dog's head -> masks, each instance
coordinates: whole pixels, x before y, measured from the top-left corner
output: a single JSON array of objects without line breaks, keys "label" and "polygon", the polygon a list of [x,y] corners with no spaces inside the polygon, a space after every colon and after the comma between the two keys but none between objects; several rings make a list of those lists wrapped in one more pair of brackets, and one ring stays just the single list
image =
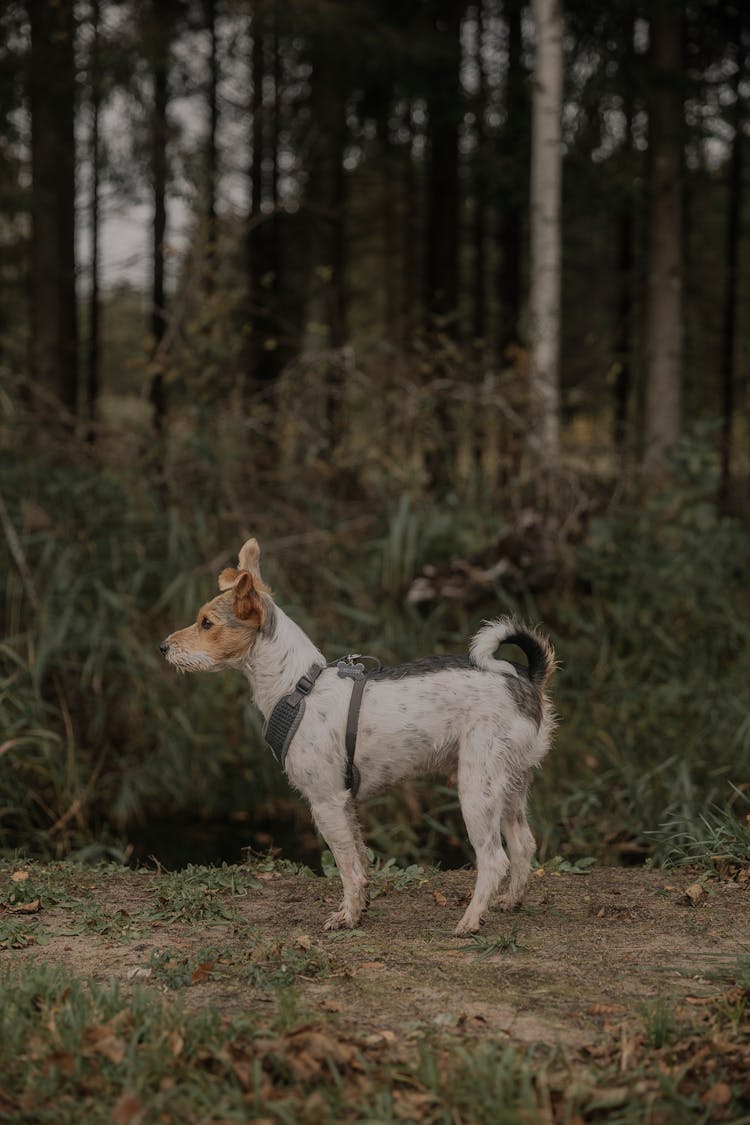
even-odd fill
[{"label": "dog's head", "polygon": [[256,641],[259,633],[270,627],[273,611],[269,588],[262,579],[259,567],[260,548],[253,537],[245,543],[240,552],[238,569],[228,568],[221,572],[218,579],[220,594],[201,607],[194,624],[171,634],[161,643],[160,650],[169,662],[181,671],[212,670],[241,666]]}]

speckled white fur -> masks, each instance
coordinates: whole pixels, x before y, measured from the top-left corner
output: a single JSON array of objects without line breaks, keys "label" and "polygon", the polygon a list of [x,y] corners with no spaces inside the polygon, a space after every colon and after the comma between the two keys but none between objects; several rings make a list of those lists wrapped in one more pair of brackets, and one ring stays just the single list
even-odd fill
[{"label": "speckled white fur", "polygon": [[[477,878],[473,896],[456,929],[457,934],[475,933],[503,878],[509,873],[509,884],[499,905],[509,910],[519,902],[528,878],[535,845],[526,817],[526,796],[531,770],[541,762],[549,747],[554,718],[543,687],[554,669],[554,656],[545,638],[506,617],[485,624],[470,642],[471,664],[368,681],[362,701],[355,758],[362,779],[356,799],[367,797],[388,785],[425,772],[457,773],[459,799],[469,838],[476,854]],[[307,699],[304,716],[289,748],[284,766],[290,781],[309,802],[315,822],[335,858],[343,883],[343,903],[325,922],[326,929],[358,926],[367,901],[367,858],[352,796],[345,786],[345,729],[353,681],[339,676],[335,667],[324,669]],[[281,697],[293,691],[298,680],[315,664],[326,664],[325,657],[300,627],[266,596],[272,626],[257,632],[244,657],[230,661],[247,676],[257,706],[266,720]],[[537,685],[508,661],[492,658],[502,640],[522,632],[540,646],[544,659]],[[202,659],[192,666],[206,667]]]}]

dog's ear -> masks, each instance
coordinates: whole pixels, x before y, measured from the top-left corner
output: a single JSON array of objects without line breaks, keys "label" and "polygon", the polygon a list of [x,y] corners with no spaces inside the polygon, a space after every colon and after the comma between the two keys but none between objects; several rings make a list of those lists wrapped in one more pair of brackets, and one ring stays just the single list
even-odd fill
[{"label": "dog's ear", "polygon": [[259,564],[260,554],[260,548],[255,538],[250,538],[244,544],[240,550],[239,555],[239,569],[249,572],[256,579],[261,579]]},{"label": "dog's ear", "polygon": [[255,587],[252,575],[245,570],[241,570],[233,584],[234,592],[234,604],[233,609],[235,617],[252,627],[258,629],[262,627],[265,617],[265,609],[263,601]]}]

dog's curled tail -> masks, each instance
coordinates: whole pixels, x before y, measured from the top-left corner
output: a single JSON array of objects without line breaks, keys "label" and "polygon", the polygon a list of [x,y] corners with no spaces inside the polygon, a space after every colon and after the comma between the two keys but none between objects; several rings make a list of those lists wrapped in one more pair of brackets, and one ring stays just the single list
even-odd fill
[{"label": "dog's curled tail", "polygon": [[554,650],[546,637],[535,629],[522,625],[510,616],[486,622],[473,638],[470,647],[470,659],[479,668],[486,671],[506,672],[516,667],[509,661],[495,658],[494,654],[500,645],[514,645],[522,651],[528,660],[528,675],[532,682],[542,690],[546,686],[556,667]]}]

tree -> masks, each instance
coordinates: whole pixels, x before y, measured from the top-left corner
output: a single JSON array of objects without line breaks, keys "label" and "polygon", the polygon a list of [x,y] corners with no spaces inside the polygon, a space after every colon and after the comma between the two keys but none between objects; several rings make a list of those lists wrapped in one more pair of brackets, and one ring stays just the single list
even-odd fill
[{"label": "tree", "polygon": [[499,237],[500,259],[497,277],[499,312],[498,345],[502,356],[508,347],[519,342],[522,301],[522,274],[524,254],[523,234],[529,198],[529,161],[530,103],[527,72],[523,62],[522,23],[523,0],[505,0],[503,11],[507,32],[507,62],[504,97],[504,121],[499,144]]},{"label": "tree", "polygon": [[554,476],[559,464],[560,427],[559,355],[560,351],[561,235],[560,223],[562,162],[561,115],[563,85],[563,17],[561,0],[533,0],[536,41],[532,111],[531,206],[531,250],[529,303],[531,356],[530,375],[531,410],[530,448],[546,479]]},{"label": "tree", "polygon": [[[100,144],[101,72],[100,47],[100,0],[91,0],[92,39],[89,60],[89,90],[91,121],[91,129],[89,149],[90,174],[91,178],[89,211],[90,219],[91,251],[87,367],[86,402],[89,423],[93,424],[96,418],[100,384],[100,255],[99,251],[100,219],[99,210],[101,158]],[[89,438],[93,439],[94,430],[90,427]]]},{"label": "tree", "polygon": [[460,32],[464,5],[462,0],[433,0],[431,6],[432,26],[429,38],[430,55],[426,71],[428,108],[426,194],[426,256],[425,305],[428,328],[437,326],[453,334],[457,328],[458,293],[459,173],[458,131],[461,114],[460,70],[461,56]]},{"label": "tree", "polygon": [[59,0],[54,5],[46,0],[29,0],[31,39],[29,94],[31,114],[32,232],[31,255],[32,374],[46,390],[56,396],[71,414],[76,414],[78,401],[78,338],[76,316],[75,259],[75,91],[76,75],[74,50],[76,25],[73,0]]},{"label": "tree", "polygon": [[731,109],[731,123],[734,129],[729,164],[729,193],[726,233],[726,249],[727,269],[721,363],[722,389],[721,469],[720,498],[725,504],[729,495],[732,461],[732,429],[735,399],[737,336],[737,304],[739,285],[739,254],[742,224],[743,150],[743,133],[744,117],[742,95],[742,83],[747,70],[746,15],[739,7],[734,15],[734,35],[731,40],[734,57],[733,103]]},{"label": "tree", "polygon": [[646,313],[646,361],[644,469],[649,476],[658,478],[664,471],[668,454],[680,437],[682,424],[683,244],[683,110],[682,87],[683,53],[683,4],[678,0],[656,0],[650,9],[651,101],[649,117],[649,144]]}]

